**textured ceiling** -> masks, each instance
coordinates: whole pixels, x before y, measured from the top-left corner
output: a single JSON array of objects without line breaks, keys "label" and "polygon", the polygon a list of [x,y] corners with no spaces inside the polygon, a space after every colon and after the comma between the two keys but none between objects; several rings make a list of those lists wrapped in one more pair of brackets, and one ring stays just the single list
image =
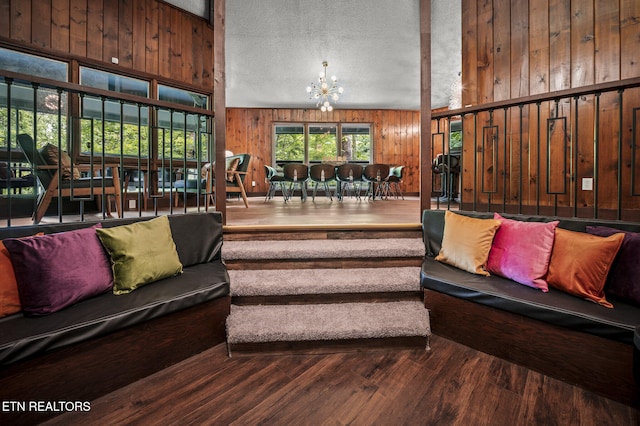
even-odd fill
[{"label": "textured ceiling", "polygon": [[[226,55],[227,107],[314,108],[315,104],[304,90],[322,69],[322,61],[329,61],[328,75],[336,75],[345,90],[335,108],[396,109],[420,109],[420,57],[419,0],[226,0]],[[451,85],[461,69],[461,56],[460,1],[432,0],[432,107],[436,108],[448,105]],[[197,14],[206,14],[205,0],[174,0],[169,2],[178,5],[183,4],[185,9]]]}]

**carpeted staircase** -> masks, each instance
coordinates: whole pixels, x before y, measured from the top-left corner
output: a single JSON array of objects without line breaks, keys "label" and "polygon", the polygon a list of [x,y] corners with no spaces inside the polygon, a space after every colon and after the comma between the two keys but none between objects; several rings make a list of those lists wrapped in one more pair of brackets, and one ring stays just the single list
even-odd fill
[{"label": "carpeted staircase", "polygon": [[229,270],[232,301],[231,312],[227,320],[227,341],[230,355],[253,353],[277,353],[282,352],[321,353],[346,350],[361,350],[384,347],[416,347],[427,348],[430,334],[429,316],[422,300],[419,281],[420,264],[424,255],[424,245],[420,237],[406,238],[338,238],[303,240],[299,239],[230,241],[226,240],[223,246],[223,257]]}]

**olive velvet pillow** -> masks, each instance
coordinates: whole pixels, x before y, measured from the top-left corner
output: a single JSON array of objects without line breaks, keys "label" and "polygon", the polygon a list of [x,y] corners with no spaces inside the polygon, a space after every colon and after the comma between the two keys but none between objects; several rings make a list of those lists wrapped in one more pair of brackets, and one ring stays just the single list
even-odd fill
[{"label": "olive velvet pillow", "polygon": [[115,227],[99,229],[98,236],[111,258],[114,278],[113,292],[118,295],[128,293],[146,284],[182,273],[183,268],[177,253],[170,226],[167,216],[161,216],[150,220]]},{"label": "olive velvet pillow", "polygon": [[443,237],[441,249],[435,260],[446,263],[471,273],[488,276],[486,265],[494,236],[501,223],[499,220],[474,218],[446,211]]}]

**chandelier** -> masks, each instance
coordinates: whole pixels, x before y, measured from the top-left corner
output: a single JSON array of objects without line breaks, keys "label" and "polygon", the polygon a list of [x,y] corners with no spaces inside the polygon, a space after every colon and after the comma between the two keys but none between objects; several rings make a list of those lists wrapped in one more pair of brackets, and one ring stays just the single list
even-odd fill
[{"label": "chandelier", "polygon": [[341,87],[337,86],[337,80],[336,76],[331,76],[331,82],[327,81],[326,69],[328,65],[327,60],[322,63],[324,70],[319,73],[318,84],[313,82],[305,89],[310,96],[309,98],[317,101],[316,106],[319,107],[322,112],[329,111],[333,110],[332,102],[336,103],[339,99],[339,95],[342,94],[344,89]]}]

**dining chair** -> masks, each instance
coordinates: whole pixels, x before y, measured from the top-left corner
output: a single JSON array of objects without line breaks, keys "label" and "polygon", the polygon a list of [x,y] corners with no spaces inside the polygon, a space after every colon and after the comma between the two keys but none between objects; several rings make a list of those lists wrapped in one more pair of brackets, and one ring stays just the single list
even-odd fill
[{"label": "dining chair", "polygon": [[311,165],[309,172],[310,181],[314,184],[312,199],[314,202],[319,184],[324,189],[324,193],[332,200],[332,192],[329,185],[331,182],[335,181],[336,169],[334,165],[325,163]]},{"label": "dining chair", "polygon": [[339,186],[339,191],[337,191],[339,200],[343,200],[345,194],[351,194],[360,200],[360,195],[362,180],[362,171],[363,169],[361,165],[356,163],[345,163],[337,167],[336,175]]},{"label": "dining chair", "polygon": [[288,163],[284,165],[283,170],[284,181],[289,184],[289,187],[283,195],[285,202],[289,200],[293,196],[296,186],[298,186],[301,192],[301,200],[306,202],[307,195],[306,186],[308,178],[308,167],[306,164],[294,163]]},{"label": "dining chair", "polygon": [[284,183],[285,179],[283,174],[278,172],[276,168],[272,167],[273,166],[264,165],[265,173],[266,177],[266,181],[269,185],[267,193],[265,197],[265,202],[273,198],[279,188],[284,197],[286,189]]},{"label": "dining chair", "polygon": [[368,184],[365,194],[367,197],[371,199],[387,197],[389,194],[387,177],[389,177],[390,169],[389,165],[377,163],[365,166],[363,173],[363,182]]}]

